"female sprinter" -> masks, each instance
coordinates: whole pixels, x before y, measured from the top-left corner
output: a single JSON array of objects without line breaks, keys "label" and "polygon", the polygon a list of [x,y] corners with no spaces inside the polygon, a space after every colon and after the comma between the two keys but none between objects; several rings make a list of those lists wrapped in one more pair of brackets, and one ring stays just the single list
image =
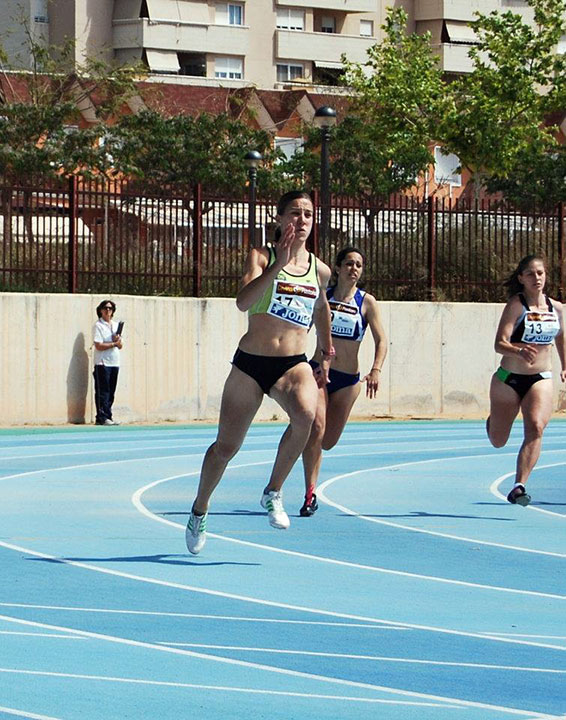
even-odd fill
[{"label": "female sprinter", "polygon": [[[300,510],[300,515],[305,517],[312,516],[318,507],[315,491],[322,459],[322,450],[329,450],[338,442],[361,388],[358,357],[360,345],[367,327],[371,330],[375,346],[373,362],[370,371],[361,381],[366,383],[366,393],[369,398],[374,398],[378,391],[381,371],[387,352],[387,342],[376,299],[371,295],[359,289],[358,284],[364,268],[364,256],[360,250],[351,245],[340,250],[336,258],[330,286],[326,292],[331,311],[331,333],[336,355],[329,373],[329,383],[320,389],[316,416],[309,440],[303,452],[306,494],[304,503]],[[316,374],[322,372],[322,362],[325,358],[323,345],[319,342],[311,364]]]},{"label": "female sprinter", "polygon": [[486,424],[489,441],[498,449],[506,444],[514,421],[520,409],[523,417],[524,438],[517,460],[515,482],[506,499],[513,504],[528,505],[531,498],[524,487],[540,455],[543,432],[551,416],[553,403],[553,387],[551,368],[551,348],[555,342],[561,365],[560,379],[563,383],[566,378],[566,347],[564,338],[562,305],[544,294],[546,272],[544,259],[536,255],[529,255],[521,260],[518,266],[505,283],[510,297],[503,311],[495,338],[495,350],[502,355],[501,365],[492,378],[490,390],[490,414]]},{"label": "female sprinter", "polygon": [[198,554],[205,544],[207,515],[211,495],[221,479],[227,464],[239,449],[266,393],[276,401],[289,416],[290,426],[281,439],[272,472],[261,499],[261,504],[267,511],[269,522],[274,528],[285,529],[289,527],[289,519],[283,507],[281,489],[286,478],[303,449],[309,436],[318,401],[318,386],[305,354],[307,333],[313,321],[319,338],[322,379],[326,382],[331,355],[330,314],[325,292],[331,270],[306,249],[313,225],[313,203],[306,192],[291,191],[280,198],[277,208],[277,218],[280,225],[280,238],[273,248],[252,249],[246,261],[243,277],[236,301],[239,310],[248,312],[249,320],[247,331],[240,341],[223,392],[217,437],[206,453],[201,471],[199,486],[187,524],[186,541],[190,553]]}]

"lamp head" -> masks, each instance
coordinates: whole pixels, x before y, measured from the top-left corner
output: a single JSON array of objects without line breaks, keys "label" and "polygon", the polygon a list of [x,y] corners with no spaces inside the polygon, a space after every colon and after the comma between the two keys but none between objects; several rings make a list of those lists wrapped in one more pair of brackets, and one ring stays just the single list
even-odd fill
[{"label": "lamp head", "polygon": [[257,168],[262,159],[262,155],[256,150],[252,150],[247,153],[244,159],[246,164],[248,168],[253,169]]},{"label": "lamp head", "polygon": [[332,108],[328,106],[320,106],[316,111],[314,115],[314,122],[317,127],[322,128],[330,128],[336,124],[336,111]]}]

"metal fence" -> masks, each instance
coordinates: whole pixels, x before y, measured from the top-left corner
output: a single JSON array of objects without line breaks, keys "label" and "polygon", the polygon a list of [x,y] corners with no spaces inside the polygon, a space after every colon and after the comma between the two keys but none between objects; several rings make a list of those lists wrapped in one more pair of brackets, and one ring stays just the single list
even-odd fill
[{"label": "metal fence", "polygon": [[[275,202],[260,199],[252,206],[247,199],[205,196],[199,187],[143,189],[128,181],[87,181],[75,178],[44,184],[24,184],[0,187],[0,291],[63,292],[189,296],[233,296],[236,292],[249,245],[260,245],[272,238],[276,224]],[[508,208],[499,201],[454,202],[447,199],[400,197],[382,206],[333,197],[327,210],[328,236],[323,243],[316,224],[313,245],[320,257],[330,265],[337,251],[346,244],[357,245],[366,255],[365,288],[381,300],[503,301],[501,282],[522,256],[532,252],[544,253],[548,261],[550,291],[558,298],[564,297],[565,279],[564,207],[548,214],[525,214]],[[250,237],[250,216],[254,212],[254,237]],[[317,193],[313,194],[318,217],[321,211]]]}]

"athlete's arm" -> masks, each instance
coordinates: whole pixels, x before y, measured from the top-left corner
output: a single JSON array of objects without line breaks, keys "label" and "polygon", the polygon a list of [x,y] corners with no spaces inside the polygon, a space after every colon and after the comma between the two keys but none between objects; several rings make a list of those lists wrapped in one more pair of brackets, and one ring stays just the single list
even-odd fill
[{"label": "athlete's arm", "polygon": [[291,246],[294,240],[295,234],[294,227],[289,224],[275,247],[276,258],[274,263],[268,268],[269,252],[266,248],[252,249],[247,257],[239,291],[236,298],[236,302],[238,309],[245,312],[262,297],[267,288],[272,284],[280,270],[289,262]]},{"label": "athlete's arm", "polygon": [[372,295],[366,294],[362,304],[362,310],[372,334],[375,346],[374,357],[372,367],[368,374],[361,380],[366,383],[366,394],[370,399],[376,396],[379,386],[381,370],[385,360],[388,351],[386,334],[382,323],[377,301]]},{"label": "athlete's arm", "polygon": [[562,382],[566,382],[566,336],[564,332],[564,308],[563,304],[555,300],[551,299],[553,305],[560,322],[560,330],[555,339],[555,345],[558,353],[561,366],[560,378]]},{"label": "athlete's arm", "polygon": [[314,307],[313,316],[313,323],[316,329],[317,337],[317,347],[322,351],[320,362],[320,380],[322,387],[328,383],[328,373],[334,353],[331,334],[331,322],[330,309],[326,294],[326,289],[331,273],[330,268],[319,260],[317,258],[317,268],[320,291]]},{"label": "athlete's arm", "polygon": [[512,343],[510,340],[515,324],[522,312],[522,304],[518,297],[515,296],[509,300],[504,309],[502,314],[496,334],[494,346],[495,351],[502,355],[512,357],[521,356],[529,365],[533,363],[537,354],[537,348],[533,345],[527,345]]}]

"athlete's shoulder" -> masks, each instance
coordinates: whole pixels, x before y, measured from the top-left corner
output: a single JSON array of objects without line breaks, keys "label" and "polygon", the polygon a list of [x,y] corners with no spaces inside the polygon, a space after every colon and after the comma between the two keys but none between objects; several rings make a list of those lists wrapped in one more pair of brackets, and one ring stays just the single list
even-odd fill
[{"label": "athlete's shoulder", "polygon": [[325,287],[326,287],[331,276],[331,270],[329,266],[313,254],[313,257],[316,263],[317,272],[320,284]]}]

